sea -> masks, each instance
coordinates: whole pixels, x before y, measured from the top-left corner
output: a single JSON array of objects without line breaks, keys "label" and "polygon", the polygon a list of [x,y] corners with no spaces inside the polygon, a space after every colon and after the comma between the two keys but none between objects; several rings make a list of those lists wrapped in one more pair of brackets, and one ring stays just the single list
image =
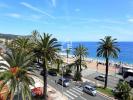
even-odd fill
[{"label": "sea", "polygon": [[[119,57],[116,59],[110,58],[111,63],[112,62],[116,62],[119,63],[119,62],[127,64],[133,64],[133,42],[118,42],[118,46],[120,49],[121,50],[119,54],[118,53]],[[65,49],[69,47],[70,49],[71,47],[71,51],[70,53],[72,56],[75,47],[76,47],[80,44],[84,45],[87,49],[88,47],[88,58],[91,58],[97,60],[95,59],[100,60],[104,60],[104,58],[98,58],[96,55],[96,51],[98,47],[98,42],[72,42],[68,41],[70,42],[61,42],[62,46],[62,48],[61,48],[63,53],[65,53]]]}]

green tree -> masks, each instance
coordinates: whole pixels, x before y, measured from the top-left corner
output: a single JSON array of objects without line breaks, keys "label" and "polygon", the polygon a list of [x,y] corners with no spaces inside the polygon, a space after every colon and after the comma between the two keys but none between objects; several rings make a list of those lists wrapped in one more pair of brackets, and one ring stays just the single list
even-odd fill
[{"label": "green tree", "polygon": [[60,70],[59,70],[61,65],[63,64],[63,60],[61,58],[57,58],[55,61],[55,62],[57,65],[57,69],[58,73]]},{"label": "green tree", "polygon": [[118,39],[112,39],[112,37],[110,36],[105,36],[105,38],[104,39],[100,39],[99,45],[97,49],[97,57],[102,57],[106,59],[106,70],[105,79],[105,83],[104,88],[106,88],[107,87],[108,75],[109,59],[110,57],[114,58],[118,58],[118,52],[120,52],[120,49],[118,48],[116,40]]},{"label": "green tree", "polygon": [[70,48],[68,48],[66,50],[67,58],[67,62],[68,64],[68,60],[70,52]]},{"label": "green tree", "polygon": [[8,46],[10,49],[13,49],[17,51],[30,52],[33,50],[34,44],[29,37],[20,37],[18,38],[17,38],[11,42]]},{"label": "green tree", "polygon": [[67,65],[66,67],[68,68],[69,66],[70,69],[74,67],[76,70],[74,77],[75,82],[76,81],[80,81],[82,76],[81,74],[82,68],[80,67],[85,67],[86,69],[87,66],[84,60],[84,57],[87,57],[88,53],[88,49],[82,45],[80,44],[79,46],[74,49],[74,53],[73,54],[75,55],[76,59],[73,63]]},{"label": "green tree", "polygon": [[75,48],[74,49],[74,54],[77,60],[78,61],[76,61],[78,65],[79,63],[80,68],[80,72],[81,70],[82,61],[83,61],[86,56],[87,58],[88,53],[88,49],[84,46],[80,44],[78,44],[80,45]]},{"label": "green tree", "polygon": [[1,69],[2,73],[0,73],[0,80],[4,81],[3,82],[1,86],[0,85],[0,90],[1,90],[3,86],[8,85],[9,87],[9,91],[7,95],[9,95],[10,99],[11,100],[13,100],[15,95],[19,96],[18,97],[18,100],[19,100],[20,95],[21,95],[23,100],[26,100],[28,97],[28,100],[31,100],[31,91],[29,85],[34,85],[34,81],[32,77],[33,75],[34,77],[33,69],[32,64],[33,66],[32,62],[33,54],[29,53],[28,54],[24,52],[17,52],[14,50],[10,50],[10,52],[8,52],[7,51],[6,56],[2,57],[8,62],[9,65],[5,64],[1,62],[0,65],[0,71]]},{"label": "green tree", "polygon": [[115,91],[115,96],[120,99],[123,100],[132,100],[133,98],[131,98],[131,88],[127,82],[125,81],[122,82],[121,80],[117,85],[116,89],[117,91],[116,93]]},{"label": "green tree", "polygon": [[44,83],[44,100],[47,100],[47,73],[48,63],[54,61],[58,58],[58,54],[60,50],[60,46],[61,46],[58,42],[56,38],[52,38],[52,35],[50,34],[43,33],[42,37],[41,35],[39,35],[35,38],[37,38],[36,41],[37,39],[36,45],[37,45],[35,49],[35,50],[38,56],[39,55],[41,56],[39,57],[42,61],[42,65],[41,66],[43,69],[44,73],[43,77]]}]

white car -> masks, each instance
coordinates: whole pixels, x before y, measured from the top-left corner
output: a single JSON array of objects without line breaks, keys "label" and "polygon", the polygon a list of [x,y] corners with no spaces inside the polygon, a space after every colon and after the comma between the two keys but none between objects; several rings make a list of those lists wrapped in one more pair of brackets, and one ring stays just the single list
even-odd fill
[{"label": "white car", "polygon": [[94,78],[101,81],[105,81],[105,75],[100,75],[96,77]]},{"label": "white car", "polygon": [[91,95],[96,96],[97,93],[96,88],[92,87],[88,85],[86,85],[83,87],[83,91]]}]

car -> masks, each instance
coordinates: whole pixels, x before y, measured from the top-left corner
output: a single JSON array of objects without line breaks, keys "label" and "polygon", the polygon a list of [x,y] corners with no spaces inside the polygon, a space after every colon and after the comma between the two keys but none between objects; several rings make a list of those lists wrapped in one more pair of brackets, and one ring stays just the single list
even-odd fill
[{"label": "car", "polygon": [[83,87],[83,92],[87,93],[93,96],[96,96],[97,93],[96,88],[91,87],[93,86],[86,85],[84,86]]},{"label": "car", "polygon": [[65,87],[68,87],[70,85],[70,81],[67,79],[63,78],[59,78],[59,79],[57,83]]},{"label": "car", "polygon": [[50,71],[49,69],[48,74],[52,76],[57,76],[57,73],[55,71],[51,70]]},{"label": "car", "polygon": [[105,75],[100,75],[96,77],[94,78],[101,81],[105,81]]}]

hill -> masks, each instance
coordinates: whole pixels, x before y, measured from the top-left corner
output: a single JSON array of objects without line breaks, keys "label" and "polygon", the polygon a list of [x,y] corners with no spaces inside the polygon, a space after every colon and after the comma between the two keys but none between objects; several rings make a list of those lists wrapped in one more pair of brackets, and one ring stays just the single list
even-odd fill
[{"label": "hill", "polygon": [[18,37],[22,37],[19,35],[7,34],[0,33],[0,38],[10,39],[14,39]]}]

